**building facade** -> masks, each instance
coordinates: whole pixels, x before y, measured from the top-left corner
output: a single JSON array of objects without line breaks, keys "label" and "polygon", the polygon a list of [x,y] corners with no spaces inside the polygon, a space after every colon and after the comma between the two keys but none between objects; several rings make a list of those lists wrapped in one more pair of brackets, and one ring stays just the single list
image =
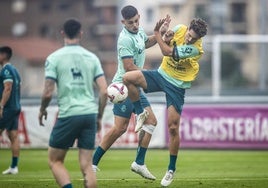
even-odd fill
[{"label": "building facade", "polygon": [[[131,0],[57,0],[0,0],[0,17],[4,19],[0,23],[0,38],[16,39],[32,37],[56,42],[54,46],[58,48],[59,44],[63,42],[60,33],[62,23],[68,18],[73,17],[78,19],[82,22],[84,34],[82,45],[95,53],[100,57],[108,82],[110,82],[116,70],[117,66],[116,44],[119,31],[122,30],[120,10],[124,5],[131,4],[137,7],[141,16],[141,21],[140,23],[148,34],[152,34],[155,23],[167,14],[171,16],[172,20],[171,27],[179,23],[188,24],[193,17],[201,17],[207,21],[209,25],[209,30],[208,35],[205,39],[205,43],[204,47],[207,52],[201,62],[203,68],[201,68],[200,77],[197,82],[205,90],[209,88],[211,77],[208,79],[208,72],[211,71],[211,39],[218,34],[267,34],[268,31],[267,16],[268,5],[267,0],[203,0],[168,0],[141,1]],[[238,67],[249,83],[254,85],[258,80],[258,74],[260,69],[259,64],[254,64],[254,62],[259,61],[259,45],[255,44],[245,44],[243,45],[235,43],[235,51],[227,45],[225,48],[233,53],[241,63]],[[150,69],[157,68],[161,62],[161,53],[157,45],[152,48],[147,50],[147,54],[145,68]],[[45,59],[41,57],[36,60],[28,59],[24,57],[25,61],[37,61],[37,63],[29,63],[29,65],[34,65],[39,76],[42,70]],[[38,95],[42,92],[37,89],[32,92],[23,92],[24,96]],[[30,85],[26,87],[32,90]],[[41,83],[43,78],[39,78]],[[0,40],[0,45],[3,45]]]}]

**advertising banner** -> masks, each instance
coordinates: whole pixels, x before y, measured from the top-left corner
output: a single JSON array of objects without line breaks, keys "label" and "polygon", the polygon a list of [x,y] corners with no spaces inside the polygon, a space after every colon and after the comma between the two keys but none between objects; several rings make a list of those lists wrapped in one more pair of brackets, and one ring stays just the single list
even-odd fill
[{"label": "advertising banner", "polygon": [[[43,148],[48,147],[49,136],[57,117],[58,108],[54,106],[48,108],[48,115],[47,120],[44,120],[44,126],[40,126],[38,120],[39,107],[35,106],[30,106],[28,107],[23,107],[21,115],[20,114],[19,128],[18,130],[21,147],[28,148]],[[150,147],[165,147],[166,143],[165,142],[165,116],[162,114],[165,114],[165,106],[161,105],[154,105],[154,109],[156,117],[157,117],[159,126],[155,130],[152,138],[150,143]],[[111,146],[114,148],[136,148],[138,144],[138,135],[134,131],[134,127],[135,117],[136,116],[132,115],[127,131]],[[101,131],[96,136],[96,145],[98,145],[103,137],[110,129],[114,124],[114,118],[112,110],[112,105],[107,105],[103,118],[103,125]],[[9,140],[6,133],[3,133],[0,139],[0,148],[7,148],[10,144]]]},{"label": "advertising banner", "polygon": [[187,106],[183,111],[180,128],[181,140],[181,146],[188,148],[223,148],[268,149],[268,106],[260,105],[223,105],[219,106],[211,105],[203,105],[199,106]]},{"label": "advertising banner", "polygon": [[[204,148],[227,149],[268,149],[268,106],[262,105],[195,105],[185,105],[181,118],[180,125],[181,148]],[[48,119],[44,121],[45,126],[39,126],[38,120],[39,106],[27,106],[22,109],[19,121],[19,129],[18,129],[21,146],[25,148],[45,148],[48,146],[49,136],[57,117],[58,108],[54,106],[48,108]],[[158,124],[154,132],[150,143],[150,147],[155,148],[161,148],[168,147],[169,138],[168,131],[166,106],[163,104],[151,104],[158,122]],[[136,148],[138,144],[138,135],[134,131],[135,116],[132,115],[127,131],[112,145],[112,148]],[[114,125],[114,118],[112,110],[112,105],[108,105],[103,116],[103,125],[102,130],[96,135],[96,145],[98,145],[104,136]],[[9,147],[10,143],[6,134],[4,132],[0,138],[0,147],[5,148]]]}]

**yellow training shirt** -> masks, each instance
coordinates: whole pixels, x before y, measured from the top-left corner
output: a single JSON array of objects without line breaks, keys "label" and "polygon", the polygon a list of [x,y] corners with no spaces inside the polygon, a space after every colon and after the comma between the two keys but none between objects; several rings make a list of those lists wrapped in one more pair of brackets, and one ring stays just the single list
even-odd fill
[{"label": "yellow training shirt", "polygon": [[170,46],[173,46],[174,42],[176,43],[176,48],[177,52],[175,57],[165,56],[163,57],[162,62],[160,66],[161,71],[163,71],[174,80],[175,79],[176,80],[188,82],[195,80],[196,77],[199,71],[199,66],[198,62],[204,52],[202,48],[202,39],[197,40],[194,44],[188,45],[187,46],[184,42],[185,35],[187,31],[187,26],[183,25],[178,25],[174,31],[175,33],[173,38],[170,43]]}]

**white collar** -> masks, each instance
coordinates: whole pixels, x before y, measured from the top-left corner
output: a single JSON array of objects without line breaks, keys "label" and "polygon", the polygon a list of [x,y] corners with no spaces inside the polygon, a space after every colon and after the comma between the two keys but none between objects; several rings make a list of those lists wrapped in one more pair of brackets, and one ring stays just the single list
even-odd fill
[{"label": "white collar", "polygon": [[4,67],[9,64],[10,65],[12,63],[8,62],[2,66]]}]

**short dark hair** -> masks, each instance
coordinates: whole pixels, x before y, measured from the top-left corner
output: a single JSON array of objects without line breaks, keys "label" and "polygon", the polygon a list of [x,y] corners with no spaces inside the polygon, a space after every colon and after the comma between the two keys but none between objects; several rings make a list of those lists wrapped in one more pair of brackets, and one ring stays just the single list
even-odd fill
[{"label": "short dark hair", "polygon": [[8,59],[9,61],[12,56],[12,49],[8,46],[2,46],[4,47],[0,47],[0,53],[2,53],[6,54],[7,58],[7,61]]},{"label": "short dark hair", "polygon": [[138,12],[136,8],[134,6],[128,5],[129,6],[124,6],[126,7],[122,8],[121,13],[122,17],[127,20],[133,17],[138,14]]},{"label": "short dark hair", "polygon": [[76,37],[79,33],[81,30],[81,24],[78,20],[74,19],[69,19],[64,23],[63,28],[63,30],[65,34],[66,34],[68,38],[72,39]]},{"label": "short dark hair", "polygon": [[207,23],[203,20],[200,18],[194,18],[191,22],[189,27],[189,31],[191,28],[200,38],[206,35],[207,33]]}]

